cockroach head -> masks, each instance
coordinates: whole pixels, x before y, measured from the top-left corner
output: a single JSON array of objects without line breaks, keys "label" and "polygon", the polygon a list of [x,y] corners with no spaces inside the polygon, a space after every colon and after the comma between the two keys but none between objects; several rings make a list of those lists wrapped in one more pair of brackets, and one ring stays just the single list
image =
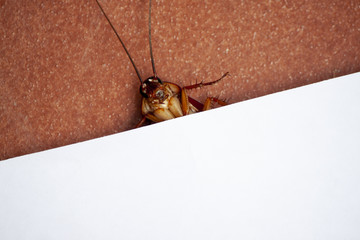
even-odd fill
[{"label": "cockroach head", "polygon": [[164,94],[162,88],[163,90],[163,84],[161,80],[157,77],[153,77],[155,76],[147,78],[145,81],[143,81],[140,87],[140,91],[141,95],[145,98],[156,98],[161,99],[165,96],[162,95]]}]

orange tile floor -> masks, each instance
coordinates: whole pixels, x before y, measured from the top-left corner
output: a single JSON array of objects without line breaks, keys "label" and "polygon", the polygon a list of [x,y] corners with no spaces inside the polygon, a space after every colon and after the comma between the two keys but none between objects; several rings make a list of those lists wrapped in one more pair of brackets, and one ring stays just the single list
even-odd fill
[{"label": "orange tile floor", "polygon": [[[0,160],[132,129],[141,118],[140,106],[139,81],[125,53],[105,19],[95,1],[12,1],[0,0],[1,33],[0,108]],[[190,91],[189,95],[201,101],[210,95],[228,99],[229,104],[342,75],[360,71],[360,2],[356,0],[328,1],[290,0],[242,1],[234,0],[214,1],[157,1],[153,0],[152,29],[154,56],[159,78],[185,86],[202,80],[209,81],[217,79],[225,72],[232,74],[217,85]],[[148,43],[148,5],[146,1],[119,0],[102,0],[102,4],[132,55],[143,79],[152,75]]]}]

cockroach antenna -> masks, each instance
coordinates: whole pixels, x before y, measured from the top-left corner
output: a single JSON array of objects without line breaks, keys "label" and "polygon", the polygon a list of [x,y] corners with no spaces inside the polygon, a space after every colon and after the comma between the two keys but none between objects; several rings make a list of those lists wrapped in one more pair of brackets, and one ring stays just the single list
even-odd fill
[{"label": "cockroach antenna", "polygon": [[[132,58],[125,45],[121,39],[115,28],[108,17],[100,4],[98,0],[96,0],[97,3],[100,9],[104,15],[117,37],[124,49],[133,66],[140,81],[141,84],[142,82],[142,80],[138,70]],[[155,73],[154,65],[153,63],[153,69]],[[151,47],[151,44],[150,45]],[[152,56],[152,53],[151,54]]]},{"label": "cockroach antenna", "polygon": [[150,0],[149,3],[149,18],[148,22],[149,28],[149,44],[150,54],[152,66],[154,77],[157,78],[156,74],[155,65],[154,61],[152,48],[151,33],[151,8],[152,4],[151,3],[152,1]]}]

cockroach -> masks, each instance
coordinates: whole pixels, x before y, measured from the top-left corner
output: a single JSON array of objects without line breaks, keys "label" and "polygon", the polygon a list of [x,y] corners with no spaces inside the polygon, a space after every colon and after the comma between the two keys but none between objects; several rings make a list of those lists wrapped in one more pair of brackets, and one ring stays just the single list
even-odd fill
[{"label": "cockroach", "polygon": [[146,120],[150,120],[152,122],[159,122],[210,109],[212,102],[222,105],[226,105],[226,102],[215,97],[208,97],[203,104],[188,96],[186,90],[188,90],[216,84],[229,74],[227,72],[219,79],[206,83],[202,82],[182,87],[174,83],[163,81],[158,77],[155,69],[155,65],[152,48],[151,33],[151,13],[152,1],[149,0],[149,15],[148,19],[149,37],[149,45],[153,74],[154,75],[143,81],[135,64],[130,54],[121,38],[102,7],[98,0],[96,0],[97,4],[111,27],[126,53],[140,81],[140,93],[142,97],[141,111],[143,117],[136,127],[143,125]]}]

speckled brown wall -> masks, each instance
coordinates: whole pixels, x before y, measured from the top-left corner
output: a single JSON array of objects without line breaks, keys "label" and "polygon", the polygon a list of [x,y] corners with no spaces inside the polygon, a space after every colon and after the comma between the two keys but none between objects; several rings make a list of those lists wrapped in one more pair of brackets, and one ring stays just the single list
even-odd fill
[{"label": "speckled brown wall", "polygon": [[[12,157],[132,129],[141,118],[140,105],[139,82],[131,65],[115,36],[99,9],[95,1],[52,1],[32,0],[20,1],[0,0],[1,25],[0,30],[1,45],[0,100],[0,160]],[[165,81],[171,81],[184,86],[202,80],[215,80],[228,70],[231,75],[222,82],[209,88],[191,91],[190,95],[203,101],[209,94],[229,99],[232,103],[346,74],[360,70],[360,0],[283,0],[242,1],[238,0],[207,0],[153,1],[153,47],[158,75]],[[147,25],[148,3],[144,0],[102,0],[102,4],[133,56],[143,78],[149,77],[152,72],[149,58]]]}]

